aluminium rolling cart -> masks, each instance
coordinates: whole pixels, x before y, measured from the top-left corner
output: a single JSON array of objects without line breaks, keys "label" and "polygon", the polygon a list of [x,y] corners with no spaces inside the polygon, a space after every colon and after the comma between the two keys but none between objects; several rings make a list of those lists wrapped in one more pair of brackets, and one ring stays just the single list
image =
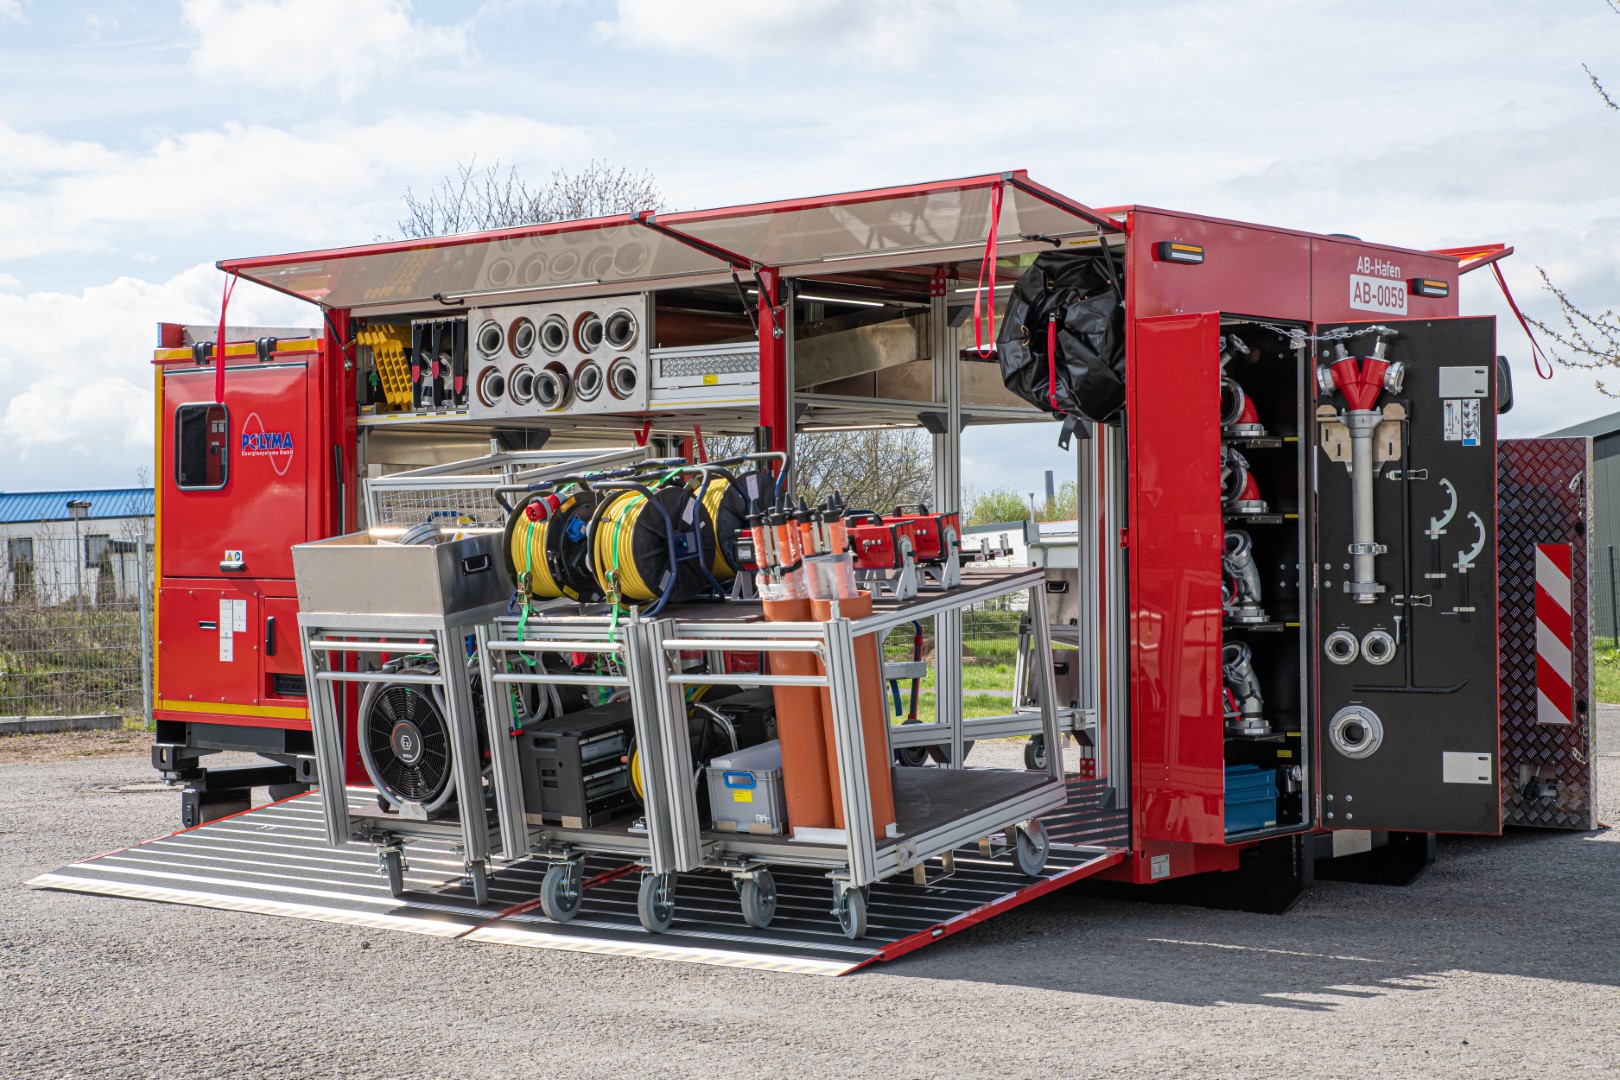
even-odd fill
[{"label": "aluminium rolling cart", "polygon": [[[295,547],[300,601],[299,623],[305,664],[314,681],[310,707],[321,789],[331,794],[322,803],[328,841],[336,847],[356,840],[378,845],[379,867],[395,896],[402,892],[407,840],[459,838],[467,874],[481,903],[487,900],[487,861],[495,839],[486,813],[477,733],[472,721],[476,712],[465,641],[474,627],[504,612],[510,589],[493,550],[494,533],[485,531],[428,545],[379,543],[371,533],[354,534]],[[339,796],[346,791],[345,715],[338,702],[339,689],[369,685],[416,686],[441,695],[456,811],[435,816],[419,803],[405,803],[396,814]],[[345,656],[370,660],[408,657],[429,662],[402,669],[344,661]],[[415,761],[429,748],[422,731],[411,729],[420,746],[403,751]],[[360,565],[392,583],[385,593],[375,590],[375,579],[355,572]]]}]

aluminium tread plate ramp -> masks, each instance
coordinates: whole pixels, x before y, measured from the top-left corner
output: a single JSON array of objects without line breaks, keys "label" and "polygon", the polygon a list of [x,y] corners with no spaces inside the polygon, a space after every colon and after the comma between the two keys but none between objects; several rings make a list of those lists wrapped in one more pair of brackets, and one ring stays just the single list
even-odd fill
[{"label": "aluminium tread plate ramp", "polygon": [[[395,900],[377,872],[375,851],[365,845],[327,846],[318,791],[66,866],[32,879],[31,886],[410,932],[472,941],[821,975],[841,975],[879,960],[893,959],[1114,864],[1123,857],[1121,850],[1054,848],[1045,875],[1033,881],[1014,870],[1005,854],[985,860],[975,848],[958,851],[955,872],[919,887],[908,873],[872,887],[868,936],[856,942],[844,938],[831,914],[831,887],[820,871],[774,867],[779,897],[776,919],[765,931],[744,924],[731,879],[713,871],[680,875],[674,926],[667,934],[651,935],[636,922],[636,869],[614,859],[592,859],[587,866],[587,891],[579,916],[563,926],[546,919],[535,904],[545,864],[529,859],[501,868],[489,877],[491,904],[480,908],[461,884],[462,862],[449,843],[414,841],[408,847],[407,894]],[[374,800],[368,789],[349,794],[358,807]]]}]

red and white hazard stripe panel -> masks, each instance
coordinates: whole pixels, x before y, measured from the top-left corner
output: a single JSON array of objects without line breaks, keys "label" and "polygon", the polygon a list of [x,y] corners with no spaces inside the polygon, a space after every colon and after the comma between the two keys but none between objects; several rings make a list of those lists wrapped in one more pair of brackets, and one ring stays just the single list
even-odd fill
[{"label": "red and white hazard stripe panel", "polygon": [[1573,720],[1573,700],[1571,588],[1571,544],[1537,544],[1536,549],[1536,591],[1535,595],[1537,722],[1543,724],[1571,724]]}]

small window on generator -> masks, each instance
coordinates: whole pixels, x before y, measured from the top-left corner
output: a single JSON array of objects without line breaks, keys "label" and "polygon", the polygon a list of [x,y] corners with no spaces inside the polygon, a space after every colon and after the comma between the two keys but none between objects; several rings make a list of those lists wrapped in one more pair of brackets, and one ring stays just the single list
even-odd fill
[{"label": "small window on generator", "polygon": [[225,406],[213,403],[194,403],[178,406],[175,415],[176,465],[176,487],[182,490],[216,490],[222,488],[228,479],[229,463],[229,416]]}]

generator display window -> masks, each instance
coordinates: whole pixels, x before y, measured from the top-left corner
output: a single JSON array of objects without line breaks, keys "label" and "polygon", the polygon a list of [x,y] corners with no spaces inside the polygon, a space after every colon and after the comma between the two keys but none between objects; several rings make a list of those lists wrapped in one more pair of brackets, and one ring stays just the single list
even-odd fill
[{"label": "generator display window", "polygon": [[193,403],[179,406],[175,413],[176,463],[176,486],[182,490],[214,490],[224,487],[229,475],[229,415],[225,406],[214,403]]}]

